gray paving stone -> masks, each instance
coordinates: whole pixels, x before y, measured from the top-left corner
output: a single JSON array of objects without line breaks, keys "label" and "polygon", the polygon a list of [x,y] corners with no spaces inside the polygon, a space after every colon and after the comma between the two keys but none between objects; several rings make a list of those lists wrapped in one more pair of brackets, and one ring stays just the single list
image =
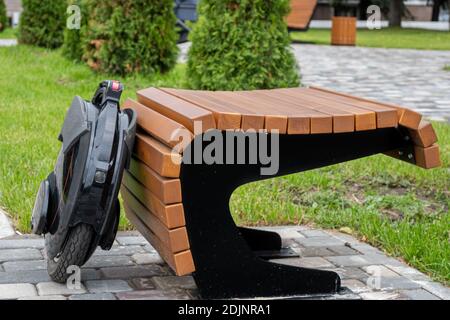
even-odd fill
[{"label": "gray paving stone", "polygon": [[94,256],[86,263],[85,267],[90,268],[100,268],[111,267],[126,266],[130,266],[134,264],[129,256]]},{"label": "gray paving stone", "polygon": [[306,237],[329,237],[329,233],[328,235],[325,231],[320,230],[316,230],[312,229],[314,230],[304,230],[299,232],[304,235]]},{"label": "gray paving stone", "polygon": [[109,292],[114,293],[127,291],[131,291],[132,289],[126,281],[122,280],[92,280],[90,281],[86,281],[85,285],[87,289],[90,293],[105,293]]},{"label": "gray paving stone", "polygon": [[146,252],[155,253],[157,252],[155,248],[149,244],[148,244],[143,247]]},{"label": "gray paving stone", "polygon": [[80,289],[74,289],[70,288],[65,284],[61,284],[53,282],[45,282],[43,283],[38,283],[36,287],[40,296],[53,295],[67,295],[82,294],[86,293],[86,290],[83,284],[80,284]]},{"label": "gray paving stone", "polygon": [[353,279],[352,279],[341,280],[343,281],[341,283],[343,287],[346,287],[354,293],[358,294],[363,292],[367,292],[371,291],[371,288],[367,286],[367,284],[359,280]]},{"label": "gray paving stone", "polygon": [[128,246],[114,246],[108,251],[101,250],[100,248],[95,251],[94,256],[111,256],[115,255],[124,256],[130,256],[134,254],[146,252],[142,246],[136,245],[130,245]]},{"label": "gray paving stone", "polygon": [[97,280],[101,279],[102,275],[100,271],[100,270],[93,269],[89,268],[82,268],[81,271],[81,280],[84,281],[93,280]]},{"label": "gray paving stone", "polygon": [[340,267],[344,267],[353,266],[353,267],[366,266],[377,264],[383,264],[388,261],[386,256],[382,255],[349,255],[345,256],[336,256],[326,257],[327,260]]},{"label": "gray paving stone", "polygon": [[306,248],[302,248],[298,249],[298,253],[299,252],[301,257],[317,257],[332,256],[337,255],[326,247],[304,247]]},{"label": "gray paving stone", "polygon": [[365,271],[368,274],[372,276],[380,276],[388,278],[389,277],[399,277],[400,275],[383,265],[372,265],[368,266],[364,266],[360,268]]},{"label": "gray paving stone", "polygon": [[354,255],[358,255],[361,253],[347,246],[331,246],[327,248],[327,249],[331,250],[334,254],[335,255],[341,256]]},{"label": "gray paving stone", "polygon": [[21,249],[25,248],[27,249],[31,248],[40,249],[44,248],[44,239],[23,239],[25,240],[17,239],[3,239],[5,240],[0,240],[0,250],[7,249]]},{"label": "gray paving stone", "polygon": [[43,258],[43,257],[39,250],[35,249],[3,249],[5,250],[0,250],[0,262],[23,260],[38,260]]},{"label": "gray paving stone", "polygon": [[186,292],[173,290],[161,291],[163,290],[144,290],[142,291],[134,291],[117,293],[116,295],[119,300],[190,300],[190,296]]},{"label": "gray paving stone", "polygon": [[363,283],[370,276],[361,269],[357,267],[346,267],[344,268],[328,268],[324,269],[327,270],[335,272],[340,276],[342,280],[349,279],[354,279],[361,280]]},{"label": "gray paving stone", "polygon": [[439,283],[428,281],[417,281],[421,286],[423,288],[433,294],[444,300],[450,300],[450,288],[446,287],[443,285]]},{"label": "gray paving stone", "polygon": [[168,276],[166,277],[154,277],[153,280],[157,286],[161,289],[165,290],[172,289],[177,289],[177,288],[193,290],[197,288],[196,284],[193,278],[194,277],[188,276],[181,277],[175,276]]},{"label": "gray paving stone", "polygon": [[419,281],[431,281],[429,277],[417,270],[413,268],[406,265],[397,266],[399,265],[386,264],[385,266],[398,274],[399,274],[409,279]]},{"label": "gray paving stone", "polygon": [[105,278],[114,279],[124,279],[137,278],[141,278],[166,275],[166,273],[160,266],[156,265],[148,265],[144,266],[118,267],[102,268],[101,271]]},{"label": "gray paving stone", "polygon": [[133,287],[138,290],[152,290],[156,289],[156,286],[152,279],[154,278],[133,278],[135,279],[131,279],[130,282]]},{"label": "gray paving stone", "polygon": [[131,258],[138,264],[140,265],[155,264],[164,264],[164,262],[158,253],[137,253],[133,254]]},{"label": "gray paving stone", "polygon": [[304,238],[296,239],[297,242],[305,247],[323,247],[338,246],[343,245],[346,243],[341,240],[331,236],[326,236],[328,237],[318,237]]},{"label": "gray paving stone", "polygon": [[0,272],[0,284],[26,283],[30,283],[35,284],[41,282],[46,282],[51,281],[46,270],[32,270],[34,271],[20,272]]},{"label": "gray paving stone", "polygon": [[36,288],[31,284],[22,283],[18,283],[16,284],[0,284],[0,300],[17,299],[23,297],[29,297],[36,296],[37,294]]},{"label": "gray paving stone", "polygon": [[402,295],[403,295],[412,300],[441,300],[440,298],[423,289],[415,289],[413,290],[401,290],[398,292]]},{"label": "gray paving stone", "polygon": [[323,258],[321,257],[304,257],[302,258],[277,259],[271,260],[269,261],[281,264],[294,266],[308,268],[331,268],[335,266]]},{"label": "gray paving stone", "polygon": [[126,237],[121,236],[119,237],[116,238],[116,239],[120,245],[146,245],[149,243],[141,236],[124,236]]},{"label": "gray paving stone", "polygon": [[402,296],[397,292],[375,291],[377,292],[365,292],[360,294],[361,297],[365,300],[397,300],[402,299]]},{"label": "gray paving stone", "polygon": [[67,300],[67,298],[65,296],[61,295],[52,295],[50,296],[36,296],[19,298],[18,300],[42,300],[46,301],[50,300],[54,301],[61,300]]},{"label": "gray paving stone", "polygon": [[418,289],[422,286],[418,283],[408,279],[401,276],[395,277],[384,277],[382,276],[378,279],[375,277],[373,277],[368,280],[369,285],[373,287],[372,288],[386,291],[389,290],[394,291],[392,290],[409,289]]},{"label": "gray paving stone", "polygon": [[96,294],[84,294],[74,295],[69,297],[69,300],[91,300],[95,301],[106,300],[117,300],[115,296],[111,293],[98,293]]},{"label": "gray paving stone", "polygon": [[17,261],[7,262],[3,263],[3,269],[7,272],[29,271],[32,270],[46,270],[47,268],[46,261],[42,260],[36,260],[32,261]]}]

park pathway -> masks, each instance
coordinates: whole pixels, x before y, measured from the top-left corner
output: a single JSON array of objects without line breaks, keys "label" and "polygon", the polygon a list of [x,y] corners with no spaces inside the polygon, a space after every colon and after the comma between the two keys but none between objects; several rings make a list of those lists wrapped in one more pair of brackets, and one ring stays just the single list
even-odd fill
[{"label": "park pathway", "polygon": [[302,81],[303,85],[315,85],[359,96],[397,104],[411,108],[434,120],[450,122],[450,71],[444,71],[445,65],[450,65],[450,51],[436,51],[351,47],[322,46],[303,44],[294,44],[293,48],[301,69]]},{"label": "park pathway", "polygon": [[[134,299],[198,299],[198,292],[192,277],[176,277],[164,263],[154,249],[136,232],[120,233],[111,252],[97,251],[80,273],[82,282],[78,289],[69,289],[65,286],[51,282],[47,274],[44,258],[44,240],[37,237],[16,236],[0,240],[0,299],[69,299],[73,300],[94,299],[112,300],[119,299],[125,300]],[[305,226],[296,227],[275,227],[266,229],[279,232],[283,239],[284,245],[299,253],[300,257],[273,261],[296,266],[337,271],[342,279],[342,285],[346,288],[340,293],[333,296],[315,296],[316,299],[381,299],[385,300],[406,299],[427,299],[431,300],[450,299],[450,289],[433,281],[425,275],[369,245],[358,241],[351,236],[337,232],[312,229]]]}]

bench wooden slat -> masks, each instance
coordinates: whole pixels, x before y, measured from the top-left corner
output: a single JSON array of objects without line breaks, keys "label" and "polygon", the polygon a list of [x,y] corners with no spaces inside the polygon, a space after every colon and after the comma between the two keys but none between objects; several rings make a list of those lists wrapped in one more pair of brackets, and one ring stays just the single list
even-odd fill
[{"label": "bench wooden slat", "polygon": [[235,101],[234,96],[230,98],[225,98],[224,95],[229,93],[225,92],[216,91],[212,93],[203,91],[197,91],[196,95],[205,99],[214,104],[214,105],[225,106],[230,109],[241,113],[242,117],[241,122],[241,130],[247,130],[251,129],[256,130],[260,130],[265,128],[265,116],[246,107],[241,101]]},{"label": "bench wooden slat", "polygon": [[179,98],[187,101],[212,112],[213,112],[216,122],[217,129],[222,130],[233,130],[241,128],[241,121],[242,115],[224,105],[215,103],[203,97],[196,95],[194,91],[189,90],[175,89],[164,88],[160,89],[170,94]]},{"label": "bench wooden slat", "polygon": [[422,121],[419,126],[420,127],[416,130],[411,130],[410,128],[409,132],[413,141],[415,145],[426,148],[431,146],[438,141],[438,140],[437,136],[433,127],[430,123],[426,121]]},{"label": "bench wooden slat", "polygon": [[125,204],[124,206],[126,215],[130,221],[146,239],[157,251],[161,256],[164,261],[171,267],[178,276],[188,275],[195,272],[195,267],[191,252],[192,251],[188,250],[181,252],[175,254],[169,251],[164,245],[158,237],[151,231],[129,207]]},{"label": "bench wooden slat", "polygon": [[416,164],[417,165],[423,168],[428,169],[436,168],[441,166],[439,146],[435,144],[429,147],[425,148],[424,148],[420,146],[415,146],[414,148]]},{"label": "bench wooden slat", "polygon": [[309,87],[309,89],[314,90],[318,92],[322,92],[324,97],[328,97],[328,99],[333,100],[344,102],[355,106],[364,109],[376,112],[377,118],[377,128],[385,128],[396,127],[399,123],[399,108],[377,102],[371,100],[340,93],[327,89],[316,87]]},{"label": "bench wooden slat", "polygon": [[[173,153],[169,148],[150,136],[141,133],[137,133],[136,136],[134,151],[138,158],[161,176],[171,178],[178,178],[180,174],[181,155]],[[172,157],[176,159],[177,164],[172,161]]]},{"label": "bench wooden slat", "polygon": [[168,228],[171,229],[177,228],[185,226],[184,210],[182,203],[166,205],[157,198],[152,192],[147,189],[135,179],[127,172],[125,172],[123,178],[122,184],[151,212]]},{"label": "bench wooden slat", "polygon": [[139,102],[161,114],[183,125],[192,132],[194,132],[194,122],[199,120],[202,124],[202,132],[216,128],[214,115],[209,111],[158,89],[154,88],[148,88],[137,92],[138,100]]},{"label": "bench wooden slat", "polygon": [[258,111],[254,104],[259,102],[257,101],[253,101],[248,99],[244,97],[238,97],[235,92],[227,92],[221,91],[219,92],[213,92],[214,96],[219,98],[221,103],[229,102],[241,109],[245,109],[249,112],[260,115],[264,119],[264,123],[261,129],[272,130],[278,130],[280,134],[285,134],[287,130],[288,117],[277,110],[271,106],[265,106],[265,112]]},{"label": "bench wooden slat", "polygon": [[190,249],[186,228],[185,226],[173,229],[168,229],[157,217],[154,213],[150,211],[142,204],[135,197],[126,187],[122,186],[121,192],[124,202],[140,219],[161,241],[172,253],[176,253]]},{"label": "bench wooden slat", "polygon": [[247,91],[236,92],[237,98],[240,100],[247,99],[247,103],[263,114],[265,110],[269,110],[274,113],[278,112],[280,114],[288,118],[287,131],[288,134],[299,134],[322,133],[332,133],[332,117],[324,113],[307,108],[299,108],[282,100],[262,95],[262,91],[255,92]]},{"label": "bench wooden slat", "polygon": [[341,102],[337,100],[330,100],[325,98],[320,94],[315,91],[310,90],[306,88],[298,88],[296,91],[301,94],[304,99],[308,99],[314,103],[327,106],[331,106],[335,109],[338,109],[343,111],[347,111],[353,114],[355,118],[355,131],[360,131],[373,130],[377,128],[376,113],[372,111],[354,106],[350,104]]},{"label": "bench wooden slat", "polygon": [[182,132],[190,136],[191,141],[193,139],[193,135],[187,128],[171,119],[129,98],[124,104],[125,109],[126,108],[134,109],[137,114],[137,122],[139,126],[156,139],[168,146],[174,147],[180,142],[174,139],[177,133]]},{"label": "bench wooden slat", "polygon": [[351,132],[355,131],[355,118],[354,114],[348,111],[343,110],[335,108],[329,105],[324,104],[313,100],[308,97],[306,97],[299,92],[295,90],[291,89],[280,89],[278,90],[263,91],[262,94],[274,97],[281,100],[292,104],[299,107],[305,107],[309,109],[318,111],[328,115],[332,116],[333,120],[333,132],[338,133],[347,132]]},{"label": "bench wooden slat", "polygon": [[142,184],[165,204],[167,205],[182,202],[181,183],[179,179],[171,179],[165,178],[161,176],[142,162],[132,157],[130,164],[129,173],[137,180]]}]

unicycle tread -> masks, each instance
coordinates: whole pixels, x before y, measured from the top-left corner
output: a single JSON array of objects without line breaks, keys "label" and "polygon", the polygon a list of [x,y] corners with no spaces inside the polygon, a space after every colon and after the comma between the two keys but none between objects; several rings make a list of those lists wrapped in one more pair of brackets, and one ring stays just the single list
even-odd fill
[{"label": "unicycle tread", "polygon": [[65,283],[70,275],[67,272],[69,266],[76,266],[80,267],[84,264],[91,245],[91,241],[94,234],[92,227],[86,224],[79,224],[73,228],[67,238],[67,241],[57,260],[53,259],[47,259],[48,274],[53,281],[61,283]]}]

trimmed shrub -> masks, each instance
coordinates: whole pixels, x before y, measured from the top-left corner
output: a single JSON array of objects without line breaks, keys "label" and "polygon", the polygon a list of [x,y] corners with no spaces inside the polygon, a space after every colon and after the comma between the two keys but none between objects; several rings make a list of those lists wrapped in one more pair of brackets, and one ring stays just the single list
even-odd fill
[{"label": "trimmed shrub", "polygon": [[22,0],[23,10],[20,21],[19,34],[19,41],[22,43],[48,48],[57,48],[61,46],[63,42],[63,34],[66,22],[66,0],[53,0],[49,1],[35,0]]},{"label": "trimmed shrub", "polygon": [[5,6],[4,0],[0,0],[0,32],[7,28],[8,24],[8,20],[6,10],[6,4]]},{"label": "trimmed shrub", "polygon": [[142,0],[123,0],[95,1],[89,0],[89,8],[90,15],[85,34],[86,47],[83,59],[94,69],[114,74],[123,75],[136,72],[145,74],[168,71],[175,65],[178,51],[176,44],[178,36],[176,30],[176,19],[173,9],[173,0],[150,1]]},{"label": "trimmed shrub", "polygon": [[85,27],[87,23],[88,19],[88,13],[86,0],[68,0],[68,6],[77,5],[80,11],[80,22],[79,28],[70,28],[66,27],[64,31],[64,42],[62,48],[62,52],[65,57],[71,60],[78,61],[78,62],[82,61],[84,45],[85,45],[84,40],[82,35],[85,31]]},{"label": "trimmed shrub", "polygon": [[192,46],[189,52],[188,67],[187,71],[189,84],[193,89],[214,90],[242,90],[261,89],[299,86],[299,77],[294,56],[290,49],[290,40],[284,19],[290,9],[290,0],[202,0],[199,10],[200,17],[191,35]]}]

